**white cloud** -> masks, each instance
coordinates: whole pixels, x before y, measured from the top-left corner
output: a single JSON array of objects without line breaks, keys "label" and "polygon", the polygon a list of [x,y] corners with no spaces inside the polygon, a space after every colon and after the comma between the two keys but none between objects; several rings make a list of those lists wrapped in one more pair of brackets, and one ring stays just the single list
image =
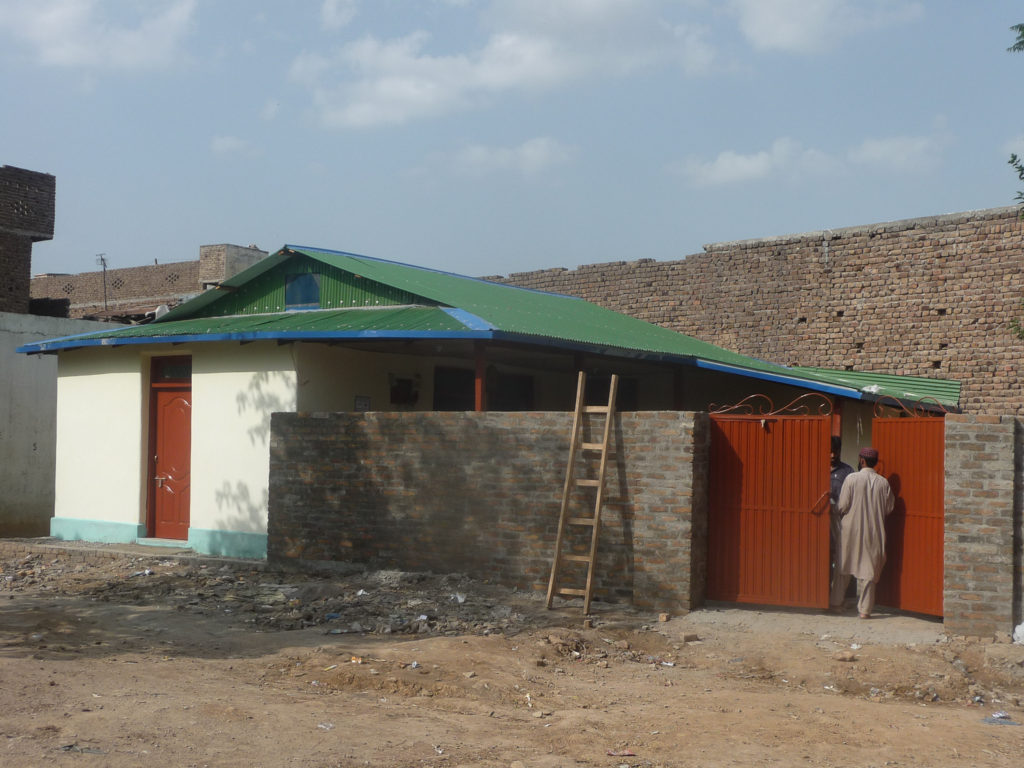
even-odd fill
[{"label": "white cloud", "polygon": [[901,136],[866,139],[858,146],[849,151],[848,158],[852,163],[886,169],[905,171],[924,170],[938,163],[945,141],[941,136],[926,135],[924,136]]},{"label": "white cloud", "polygon": [[949,138],[941,131],[941,119],[935,134],[916,136],[899,136],[868,139],[838,155],[802,146],[797,142],[785,137],[776,140],[769,149],[746,154],[726,149],[710,162],[692,158],[677,166],[676,170],[686,177],[696,186],[722,186],[772,179],[845,174],[858,165],[886,172],[911,173],[927,170],[939,162]]},{"label": "white cloud", "polygon": [[717,186],[761,180],[782,171],[792,170],[802,164],[811,168],[824,161],[824,156],[816,152],[803,150],[796,141],[786,138],[780,138],[773,143],[770,149],[748,154],[744,154],[731,150],[722,151],[714,160],[707,162],[691,159],[684,164],[681,170],[696,186]]},{"label": "white cloud", "polygon": [[356,15],[356,5],[355,0],[324,0],[321,9],[321,20],[325,29],[334,30],[342,28],[348,25]]},{"label": "white cloud", "polygon": [[[396,124],[461,108],[486,94],[513,89],[545,88],[572,76],[572,65],[545,40],[505,35],[493,37],[483,49],[471,55],[434,56],[422,51],[429,38],[424,31],[401,38],[383,42],[369,36],[344,47],[333,61],[317,54],[303,54],[292,65],[292,78],[312,86],[313,95],[325,123],[333,126],[364,127],[389,123]],[[340,67],[358,74],[353,82],[343,80],[337,87],[323,84]]]},{"label": "white cloud", "polygon": [[567,0],[499,0],[491,5],[483,18],[492,31],[478,46],[461,51],[438,53],[428,51],[433,40],[427,32],[417,31],[400,38],[382,39],[368,36],[347,44],[332,54],[309,50],[294,59],[291,78],[308,88],[325,124],[340,127],[365,127],[382,124],[397,124],[481,105],[495,95],[553,89],[587,78],[623,75],[644,68],[673,65],[692,75],[707,70],[715,56],[704,29],[696,25],[666,20],[659,9],[677,7],[662,0]]},{"label": "white cloud", "polygon": [[568,162],[574,154],[574,150],[549,137],[537,137],[514,147],[491,147],[480,145],[467,146],[454,157],[453,165],[460,172],[476,175],[481,175],[496,172],[514,172],[530,176],[541,173],[554,166]]},{"label": "white cloud", "polygon": [[129,70],[164,67],[180,57],[180,48],[190,28],[197,0],[164,0],[130,6],[141,9],[130,22],[110,18],[110,5],[93,0],[6,0],[0,7],[0,28],[34,48],[40,62],[52,66],[115,70]]},{"label": "white cloud", "polygon": [[756,49],[800,53],[816,53],[835,47],[839,40],[862,31],[903,23],[923,15],[922,3],[909,0],[732,0],[730,7],[737,18],[740,30]]}]

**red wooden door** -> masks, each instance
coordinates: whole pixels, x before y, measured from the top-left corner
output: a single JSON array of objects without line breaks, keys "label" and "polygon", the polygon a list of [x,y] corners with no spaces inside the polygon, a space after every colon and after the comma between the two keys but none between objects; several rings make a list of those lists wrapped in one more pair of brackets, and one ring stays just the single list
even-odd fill
[{"label": "red wooden door", "polygon": [[875,418],[872,423],[872,443],[880,455],[877,471],[888,479],[896,496],[896,504],[886,523],[886,542],[887,558],[877,590],[877,603],[898,609],[938,616],[943,615],[944,463],[944,421],[941,417]]},{"label": "red wooden door", "polygon": [[828,504],[831,416],[751,416],[711,415],[711,432],[708,549],[708,595],[709,599],[782,606],[824,608],[828,607],[829,575],[829,527]]},{"label": "red wooden door", "polygon": [[158,538],[187,540],[190,514],[191,400],[190,366],[187,358],[160,358],[153,361],[153,380],[151,386],[151,400],[150,441],[151,449],[148,515],[149,535]]}]

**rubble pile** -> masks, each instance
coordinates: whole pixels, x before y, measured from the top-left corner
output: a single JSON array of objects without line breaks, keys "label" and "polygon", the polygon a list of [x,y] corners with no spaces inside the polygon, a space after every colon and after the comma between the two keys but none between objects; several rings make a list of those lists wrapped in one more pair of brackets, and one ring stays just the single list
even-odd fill
[{"label": "rubble pile", "polygon": [[542,596],[474,580],[462,574],[409,573],[395,570],[367,570],[340,576],[321,576],[270,571],[226,564],[219,567],[197,564],[186,559],[125,557],[100,566],[77,564],[59,555],[34,554],[1,563],[0,593],[32,591],[55,594],[86,595],[99,600],[142,604],[159,602],[182,611],[209,615],[217,611],[265,631],[284,631],[322,627],[326,634],[360,633],[453,635],[470,634],[516,634],[528,624],[536,624],[538,610],[543,608]]}]

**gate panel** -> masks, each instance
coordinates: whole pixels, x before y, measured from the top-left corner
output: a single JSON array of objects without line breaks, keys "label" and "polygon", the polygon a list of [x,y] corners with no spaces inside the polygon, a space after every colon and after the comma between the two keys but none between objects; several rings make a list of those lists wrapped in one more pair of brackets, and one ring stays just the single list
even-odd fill
[{"label": "gate panel", "polygon": [[915,417],[911,418],[875,418],[872,423],[872,442],[881,455],[876,470],[888,479],[896,496],[894,511],[886,520],[887,558],[877,590],[877,602],[897,609],[939,616],[943,614],[944,464],[944,420],[939,417]]},{"label": "gate panel", "polygon": [[763,416],[711,415],[711,429],[708,550],[708,595],[709,599],[783,606],[825,608],[828,604],[829,556],[829,525],[828,512],[830,416]]}]

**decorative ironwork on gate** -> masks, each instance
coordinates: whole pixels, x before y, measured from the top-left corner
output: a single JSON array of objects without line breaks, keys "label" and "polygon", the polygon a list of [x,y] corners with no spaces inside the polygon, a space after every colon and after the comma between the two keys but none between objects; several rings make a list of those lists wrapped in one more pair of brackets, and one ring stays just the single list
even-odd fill
[{"label": "decorative ironwork on gate", "polygon": [[833,404],[831,399],[820,393],[804,393],[783,407],[776,409],[773,401],[766,395],[758,393],[746,397],[736,404],[721,406],[712,403],[709,408],[709,413],[722,415],[729,414],[757,416],[761,417],[783,415],[792,415],[825,416],[832,414]]},{"label": "decorative ironwork on gate", "polygon": [[898,417],[913,417],[917,418],[928,417],[935,417],[942,418],[950,411],[933,397],[925,397],[911,403],[907,403],[890,396],[883,396],[874,402],[874,418],[881,418],[893,415],[886,412],[886,408],[898,411]]}]

